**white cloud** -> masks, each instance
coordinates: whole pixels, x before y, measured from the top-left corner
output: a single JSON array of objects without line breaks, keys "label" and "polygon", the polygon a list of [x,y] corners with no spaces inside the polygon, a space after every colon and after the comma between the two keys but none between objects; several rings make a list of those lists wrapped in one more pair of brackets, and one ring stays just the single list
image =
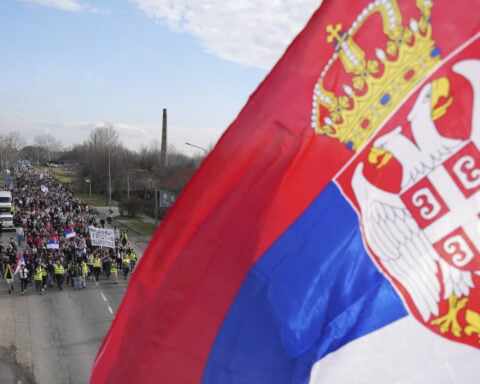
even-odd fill
[{"label": "white cloud", "polygon": [[207,51],[221,58],[249,66],[254,66],[266,69],[270,69],[280,57],[288,45],[301,30],[322,0],[231,0],[129,0],[146,13],[175,30],[187,32],[198,38],[204,46]]},{"label": "white cloud", "polygon": [[86,11],[93,12],[97,12],[97,10],[89,5],[83,4],[76,0],[20,0],[24,3],[49,7],[54,8],[65,11],[74,12]]}]

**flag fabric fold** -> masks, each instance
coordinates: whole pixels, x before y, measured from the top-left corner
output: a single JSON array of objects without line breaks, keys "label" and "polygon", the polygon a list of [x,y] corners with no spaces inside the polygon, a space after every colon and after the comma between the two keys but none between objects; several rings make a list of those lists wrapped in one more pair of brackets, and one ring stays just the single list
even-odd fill
[{"label": "flag fabric fold", "polygon": [[477,182],[480,165],[480,125],[477,112],[480,107],[480,65],[479,0],[457,2],[401,0],[325,0],[254,94],[202,164],[158,228],[139,262],[121,305],[94,362],[91,383],[139,382],[186,383],[320,383],[449,382],[452,376],[463,382],[475,382],[480,374],[478,365],[480,325],[480,239],[478,235],[480,190]]}]

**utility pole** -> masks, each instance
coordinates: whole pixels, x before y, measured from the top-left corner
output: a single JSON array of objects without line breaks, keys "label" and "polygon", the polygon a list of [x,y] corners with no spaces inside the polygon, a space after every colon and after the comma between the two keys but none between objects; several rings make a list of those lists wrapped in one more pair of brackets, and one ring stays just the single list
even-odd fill
[{"label": "utility pole", "polygon": [[129,174],[127,170],[127,198],[130,198],[130,189],[129,178]]},{"label": "utility pole", "polygon": [[155,193],[154,191],[155,195],[155,223],[158,228],[158,204],[157,193],[157,189],[155,186]]},{"label": "utility pole", "polygon": [[109,215],[111,212],[111,174],[111,152],[109,147],[108,158],[108,177],[109,185],[108,189],[109,193]]}]

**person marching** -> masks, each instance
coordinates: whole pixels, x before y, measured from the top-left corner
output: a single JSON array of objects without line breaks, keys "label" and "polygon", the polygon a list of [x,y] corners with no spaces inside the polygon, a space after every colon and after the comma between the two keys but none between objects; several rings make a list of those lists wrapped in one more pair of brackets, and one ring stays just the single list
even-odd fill
[{"label": "person marching", "polygon": [[50,259],[47,264],[46,266],[47,276],[47,286],[51,288],[52,287],[54,287],[54,265],[52,260]]},{"label": "person marching", "polygon": [[47,268],[45,264],[42,264],[42,292],[45,292],[47,286],[48,274]]},{"label": "person marching", "polygon": [[121,239],[121,243],[124,247],[128,242],[128,231],[125,229],[124,229],[121,234],[120,241]]},{"label": "person marching", "polygon": [[110,274],[113,281],[113,283],[118,284],[118,277],[117,273],[118,269],[117,268],[117,264],[115,263],[111,263]]},{"label": "person marching", "polygon": [[94,257],[92,253],[89,253],[87,257],[87,265],[89,269],[88,273],[88,277],[90,280],[93,274],[93,271]]},{"label": "person marching", "polygon": [[28,270],[25,266],[24,264],[21,264],[20,270],[18,271],[20,280],[21,290],[21,294],[23,295],[27,292],[28,276]]},{"label": "person marching", "polygon": [[130,270],[130,260],[128,255],[125,255],[122,261],[122,266],[124,275],[124,279],[126,280],[129,272]]},{"label": "person marching", "polygon": [[8,291],[9,295],[14,289],[14,283],[13,276],[14,274],[12,269],[11,268],[10,264],[7,264],[6,268],[4,272],[4,277],[6,280]]},{"label": "person marching", "polygon": [[86,288],[86,282],[89,271],[89,268],[85,261],[83,260],[81,263],[81,269],[82,273],[81,286],[82,288]]},{"label": "person marching", "polygon": [[72,277],[73,285],[74,289],[78,289],[78,291],[81,287],[81,283],[82,271],[80,263],[76,262],[77,263],[73,263],[72,268]]},{"label": "person marching", "polygon": [[60,261],[59,259],[55,265],[55,277],[57,282],[57,286],[60,291],[62,290],[62,287],[64,275],[64,268]]},{"label": "person marching", "polygon": [[134,269],[136,264],[137,258],[135,251],[134,252],[133,247],[130,252],[130,257],[129,255],[130,261],[131,269],[132,273]]},{"label": "person marching", "polygon": [[43,294],[42,290],[43,278],[42,280],[43,270],[41,264],[37,266],[34,272],[34,277],[36,292],[40,294],[41,295]]},{"label": "person marching", "polygon": [[94,258],[93,262],[93,266],[95,281],[98,281],[101,271],[101,260],[99,256],[97,254]]},{"label": "person marching", "polygon": [[67,264],[66,273],[67,278],[66,280],[66,284],[68,285],[70,281],[70,283],[72,287],[74,286],[73,269],[74,263],[73,261],[69,261]]}]

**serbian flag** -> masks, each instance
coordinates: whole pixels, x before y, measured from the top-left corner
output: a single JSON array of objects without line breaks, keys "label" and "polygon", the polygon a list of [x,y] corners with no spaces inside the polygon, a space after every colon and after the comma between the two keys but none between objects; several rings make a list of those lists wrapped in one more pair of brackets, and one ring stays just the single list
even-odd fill
[{"label": "serbian flag", "polygon": [[15,265],[15,269],[14,274],[17,274],[18,270],[19,271],[22,264],[25,265],[25,261],[24,258],[23,253],[20,252],[18,255],[17,260]]},{"label": "serbian flag", "polygon": [[59,240],[58,236],[54,235],[55,236],[51,236],[46,245],[47,249],[59,249]]},{"label": "serbian flag", "polygon": [[68,239],[69,238],[75,237],[76,235],[75,231],[73,226],[68,226],[63,232],[64,236]]},{"label": "serbian flag", "polygon": [[325,0],[248,102],[189,183],[150,241],[93,365],[91,383],[427,383],[477,383],[480,376],[480,33],[480,1]]}]

